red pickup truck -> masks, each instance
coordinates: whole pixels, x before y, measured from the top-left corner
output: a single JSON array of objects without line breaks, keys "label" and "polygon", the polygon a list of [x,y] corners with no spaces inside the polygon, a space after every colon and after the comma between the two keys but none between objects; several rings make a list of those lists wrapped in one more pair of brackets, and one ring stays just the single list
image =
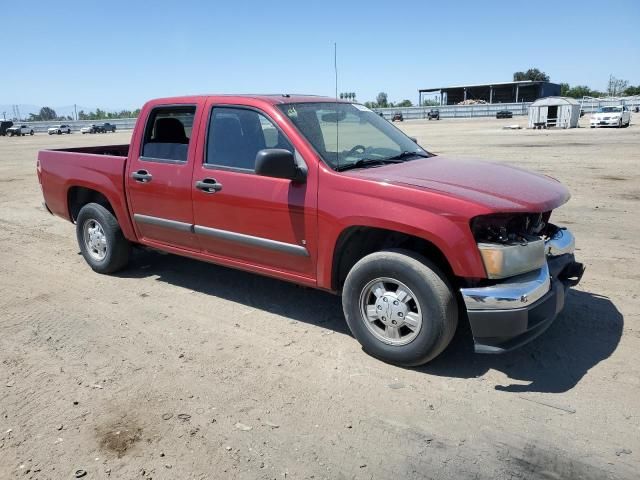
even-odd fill
[{"label": "red pickup truck", "polygon": [[159,99],[148,102],[141,111],[129,145],[44,150],[38,153],[37,170],[47,210],[76,224],[77,240],[86,262],[98,273],[110,273],[126,267],[132,245],[140,245],[241,269],[341,294],[345,316],[351,331],[367,352],[388,362],[408,366],[424,364],[446,349],[460,320],[470,322],[477,352],[498,353],[517,347],[545,331],[563,307],[566,289],[579,281],[585,268],[574,260],[574,239],[571,233],[550,223],[551,212],[569,199],[568,189],[552,178],[503,165],[465,160],[453,160],[430,153],[387,121],[361,105],[323,97],[279,95],[215,95]]}]

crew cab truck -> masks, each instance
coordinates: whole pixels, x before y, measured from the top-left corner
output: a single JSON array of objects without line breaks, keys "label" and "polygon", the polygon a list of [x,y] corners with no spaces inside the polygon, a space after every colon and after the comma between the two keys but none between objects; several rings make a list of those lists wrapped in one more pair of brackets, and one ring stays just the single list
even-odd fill
[{"label": "crew cab truck", "polygon": [[98,273],[111,273],[126,267],[132,245],[140,245],[277,278],[340,294],[348,327],[367,352],[387,362],[408,366],[424,364],[446,349],[460,320],[470,321],[476,351],[496,353],[515,348],[542,333],[563,308],[566,289],[580,281],[584,267],[574,259],[574,238],[570,232],[549,222],[553,211],[570,199],[567,189],[555,179],[508,166],[468,160],[455,160],[429,153],[391,124],[362,105],[322,97],[281,95],[273,96],[230,95],[167,98],[150,101],[141,110],[130,144],[39,151],[37,169],[47,211],[75,223],[78,243],[86,262]]}]

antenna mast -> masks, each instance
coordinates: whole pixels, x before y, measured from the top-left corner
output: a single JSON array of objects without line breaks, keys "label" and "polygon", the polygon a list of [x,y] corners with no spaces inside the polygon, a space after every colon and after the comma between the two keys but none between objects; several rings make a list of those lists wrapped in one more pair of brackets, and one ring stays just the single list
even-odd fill
[{"label": "antenna mast", "polygon": [[[338,93],[338,82],[337,59],[337,42],[334,42],[334,61],[335,83],[335,98],[337,103]],[[339,135],[338,128],[339,130],[338,121],[338,105],[336,105],[336,165],[339,166]]]}]

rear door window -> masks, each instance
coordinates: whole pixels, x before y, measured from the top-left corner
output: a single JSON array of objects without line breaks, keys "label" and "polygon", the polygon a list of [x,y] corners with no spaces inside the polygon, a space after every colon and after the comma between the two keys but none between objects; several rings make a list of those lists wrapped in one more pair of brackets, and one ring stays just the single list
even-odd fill
[{"label": "rear door window", "polygon": [[176,106],[174,107],[158,107],[151,111],[145,130],[142,151],[142,159],[173,162],[186,162],[188,149],[196,110],[196,106]]}]

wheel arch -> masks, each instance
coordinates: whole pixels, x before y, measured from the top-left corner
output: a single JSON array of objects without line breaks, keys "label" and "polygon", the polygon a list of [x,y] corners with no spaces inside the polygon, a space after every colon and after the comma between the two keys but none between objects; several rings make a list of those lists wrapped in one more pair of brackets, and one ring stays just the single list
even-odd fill
[{"label": "wheel arch", "polygon": [[97,190],[83,186],[76,186],[78,185],[69,187],[67,194],[67,203],[69,218],[74,224],[83,206],[89,203],[96,203],[101,205],[111,212],[121,225],[120,220],[107,196]]},{"label": "wheel arch", "polygon": [[331,289],[335,291],[341,291],[343,284],[350,269],[362,258],[377,251],[393,248],[399,248],[414,252],[427,258],[436,264],[454,285],[456,276],[451,264],[442,250],[433,242],[424,238],[397,230],[363,225],[352,225],[341,231],[337,238],[333,252],[331,275]]}]

